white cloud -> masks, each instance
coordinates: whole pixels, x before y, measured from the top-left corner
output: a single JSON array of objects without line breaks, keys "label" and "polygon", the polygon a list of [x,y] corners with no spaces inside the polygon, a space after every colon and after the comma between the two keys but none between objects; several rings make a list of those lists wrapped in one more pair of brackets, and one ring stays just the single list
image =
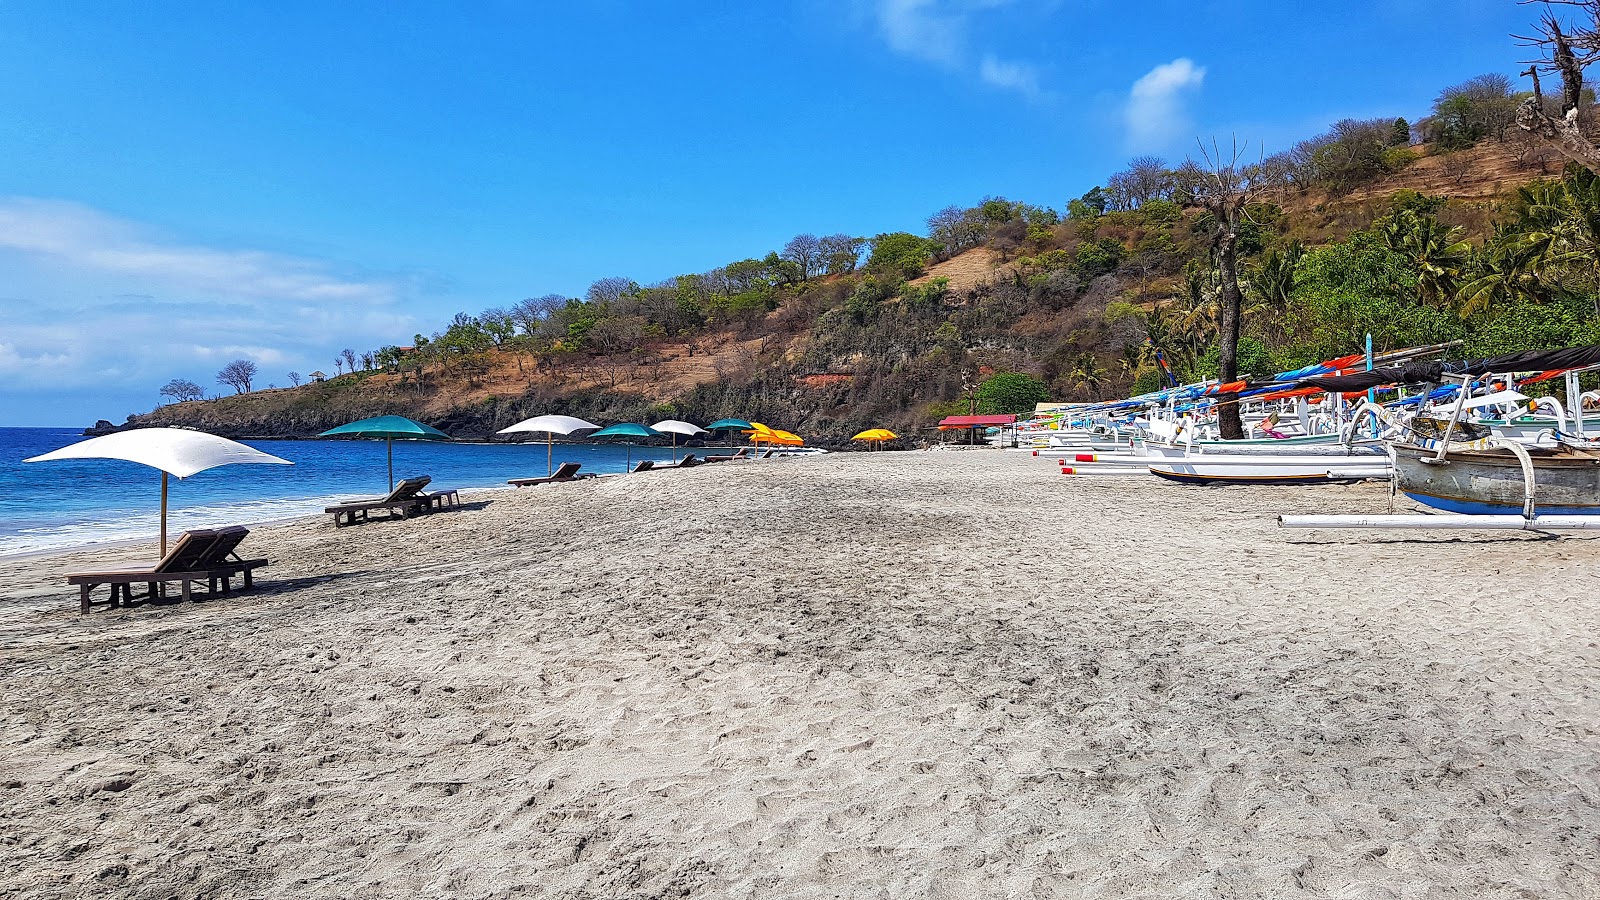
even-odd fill
[{"label": "white cloud", "polygon": [[976,27],[975,20],[980,13],[1011,5],[1014,0],[873,0],[873,12],[879,34],[892,52],[947,69],[975,75],[986,84],[1032,97],[1041,95],[1037,68],[1025,63],[1002,61],[991,53],[984,53],[975,65],[970,47]]},{"label": "white cloud", "polygon": [[1157,66],[1133,83],[1124,112],[1128,144],[1134,150],[1158,150],[1168,145],[1188,127],[1189,121],[1183,102],[1184,97],[1201,87],[1207,70],[1187,58],[1181,58]]},{"label": "white cloud", "polygon": [[170,243],[147,235],[145,229],[76,203],[14,197],[0,199],[0,247],[51,258],[57,264],[115,274],[139,284],[152,282],[251,297],[319,301],[386,301],[393,298],[392,285],[343,279],[328,272],[325,264],[278,254],[247,250],[223,250]]},{"label": "white cloud", "polygon": [[941,8],[937,0],[878,0],[877,15],[880,32],[891,49],[900,54],[952,67],[959,65],[964,54],[963,19]]},{"label": "white cloud", "polygon": [[[417,287],[408,279],[343,275],[330,262],[253,249],[216,248],[170,239],[149,228],[76,203],[28,198],[0,198],[0,281],[11,295],[0,302],[0,374],[11,394],[72,391],[88,397],[113,387],[148,386],[152,403],[158,386],[173,377],[186,377],[208,386],[216,369],[231,359],[250,358],[263,368],[262,382],[281,381],[287,369],[328,368],[339,347],[367,349],[391,343],[408,343],[418,323],[399,301],[415,298]],[[23,417],[43,422],[43,412]]]},{"label": "white cloud", "polygon": [[1039,79],[1037,67],[1024,63],[1002,61],[991,55],[985,55],[980,64],[980,76],[984,82],[1003,89],[1016,91],[1026,96],[1035,97],[1040,94]]}]

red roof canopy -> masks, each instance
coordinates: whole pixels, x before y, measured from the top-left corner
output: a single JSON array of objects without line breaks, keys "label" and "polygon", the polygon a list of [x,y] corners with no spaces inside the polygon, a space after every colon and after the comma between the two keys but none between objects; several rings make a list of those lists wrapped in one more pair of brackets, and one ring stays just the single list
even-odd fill
[{"label": "red roof canopy", "polygon": [[1003,415],[983,415],[949,416],[939,422],[939,428],[965,428],[999,426],[1015,424],[1017,416],[1013,414]]}]

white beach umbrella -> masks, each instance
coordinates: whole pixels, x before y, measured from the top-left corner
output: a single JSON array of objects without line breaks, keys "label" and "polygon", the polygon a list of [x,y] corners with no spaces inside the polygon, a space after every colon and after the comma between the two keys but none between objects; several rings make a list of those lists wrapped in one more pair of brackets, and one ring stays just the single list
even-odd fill
[{"label": "white beach umbrella", "polygon": [[526,432],[547,432],[547,474],[553,474],[553,434],[558,433],[569,435],[576,431],[588,429],[598,429],[600,426],[575,417],[560,415],[543,415],[521,421],[497,432],[503,434]]},{"label": "white beach umbrella", "polygon": [[653,430],[673,434],[673,458],[676,463],[676,435],[683,435],[691,437],[697,434],[709,434],[707,430],[688,422],[679,420],[664,420],[650,426]]},{"label": "white beach umbrella", "polygon": [[276,464],[289,465],[293,463],[237,442],[202,432],[176,428],[146,428],[116,433],[83,441],[23,461],[28,463],[77,459],[117,459],[146,465],[161,470],[161,554],[165,556],[167,543],[168,474],[183,479],[205,470],[231,464]]}]

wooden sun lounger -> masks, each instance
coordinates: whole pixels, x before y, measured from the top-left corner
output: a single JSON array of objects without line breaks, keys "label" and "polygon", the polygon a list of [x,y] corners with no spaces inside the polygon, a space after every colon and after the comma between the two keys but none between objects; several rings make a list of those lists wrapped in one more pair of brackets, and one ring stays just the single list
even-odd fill
[{"label": "wooden sun lounger", "polygon": [[[182,600],[193,600],[192,584],[202,580],[208,582],[207,596],[230,592],[232,577],[243,575],[245,591],[253,587],[253,570],[268,565],[268,559],[244,560],[236,553],[238,546],[249,533],[248,529],[236,526],[217,530],[201,529],[184,532],[162,558],[154,563],[126,565],[118,569],[66,574],[67,582],[80,587],[80,615],[91,609],[93,588],[103,584],[111,586],[110,606],[130,605],[136,600],[151,600],[165,596],[166,584],[180,582]],[[146,584],[146,593],[136,596],[131,592],[134,584]]]},{"label": "wooden sun lounger", "polygon": [[509,484],[519,487],[569,481],[593,476],[578,474],[581,467],[581,463],[571,462],[564,462],[555,472],[546,477],[513,479],[508,481]]},{"label": "wooden sun lounger", "polygon": [[739,449],[736,453],[719,455],[708,455],[704,461],[707,462],[723,462],[732,460],[745,459],[750,458],[748,446]]},{"label": "wooden sun lounger", "polygon": [[386,510],[389,517],[399,516],[408,517],[414,513],[431,511],[433,503],[422,494],[422,489],[431,482],[431,476],[421,476],[402,480],[387,497],[353,501],[324,508],[325,512],[333,514],[335,525],[339,527],[359,521],[367,521],[369,513],[375,510]]},{"label": "wooden sun lounger", "polygon": [[651,471],[655,468],[655,464],[653,460],[646,459],[637,464],[631,471],[633,473],[639,473]]},{"label": "wooden sun lounger", "polygon": [[707,461],[697,458],[695,454],[690,453],[684,456],[676,465],[677,468],[688,468],[704,464]]}]

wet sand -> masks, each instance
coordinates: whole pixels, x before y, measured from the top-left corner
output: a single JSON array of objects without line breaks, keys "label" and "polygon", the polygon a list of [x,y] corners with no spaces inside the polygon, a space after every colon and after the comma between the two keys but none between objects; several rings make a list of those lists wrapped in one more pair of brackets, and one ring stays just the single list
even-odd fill
[{"label": "wet sand", "polygon": [[257,528],[245,547],[273,559],[254,594],[80,615],[60,573],[151,548],[0,561],[0,894],[18,897],[539,897],[576,898],[1600,897],[1600,542],[1509,534],[1279,531],[1278,512],[1384,512],[1387,487],[1204,489],[1133,479],[1074,481],[1029,455],[979,452],[853,454],[732,464],[479,495],[462,512],[341,529],[322,519]]}]

